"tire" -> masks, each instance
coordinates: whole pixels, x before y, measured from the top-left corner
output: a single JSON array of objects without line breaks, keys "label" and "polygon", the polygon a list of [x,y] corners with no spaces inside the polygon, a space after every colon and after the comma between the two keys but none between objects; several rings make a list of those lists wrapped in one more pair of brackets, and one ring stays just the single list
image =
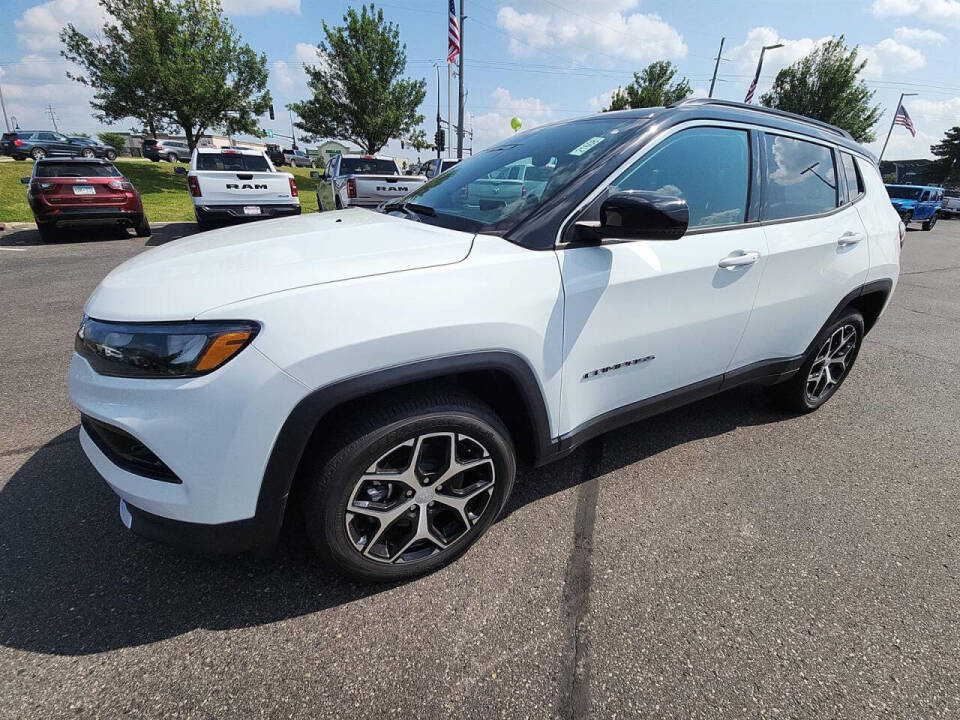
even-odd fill
[{"label": "tire", "polygon": [[196,222],[199,232],[204,232],[213,229],[215,226],[211,221],[198,219],[197,217]]},{"label": "tire", "polygon": [[160,160],[160,158],[159,157],[155,158],[151,157],[149,158],[151,162],[159,162]]},{"label": "tire", "polygon": [[116,160],[117,156],[116,152],[112,150],[108,150],[105,154],[106,158],[110,161],[112,162]]},{"label": "tire", "polygon": [[91,148],[86,148],[81,151],[81,156],[85,158],[91,158],[95,157],[95,153]]},{"label": "tire", "polygon": [[178,156],[174,153],[169,153],[167,156],[167,160],[171,163],[175,163],[179,160]]},{"label": "tire", "polygon": [[41,147],[36,147],[31,150],[30,155],[34,160],[38,160],[43,159],[47,157],[47,153],[45,149]]},{"label": "tire", "polygon": [[[452,389],[448,392],[421,393],[370,406],[354,422],[341,425],[339,433],[317,449],[307,464],[307,490],[304,508],[306,534],[319,555],[346,576],[369,582],[400,581],[432,572],[460,557],[492,524],[510,496],[516,472],[515,452],[508,431],[490,408],[471,396]],[[369,508],[369,500],[357,501],[358,493],[385,493],[386,510]],[[428,476],[418,473],[426,464]],[[450,456],[462,465],[450,465]],[[359,512],[361,501],[368,505]]]},{"label": "tire", "polygon": [[52,242],[57,239],[57,231],[55,223],[49,222],[38,222],[37,227],[40,238],[43,243],[47,243]]},{"label": "tire", "polygon": [[142,213],[134,227],[135,233],[137,237],[149,237],[151,234],[151,229],[145,213]]},{"label": "tire", "polygon": [[[849,374],[857,358],[864,335],[864,318],[858,310],[849,308],[820,332],[812,344],[811,349],[801,368],[792,378],[771,388],[775,403],[783,409],[799,413],[813,412],[829,400],[837,391]],[[835,358],[824,363],[825,356]],[[848,331],[855,333],[850,337]]]},{"label": "tire", "polygon": [[922,223],[922,231],[929,231],[933,229],[937,222],[938,217],[935,213],[930,219]]}]

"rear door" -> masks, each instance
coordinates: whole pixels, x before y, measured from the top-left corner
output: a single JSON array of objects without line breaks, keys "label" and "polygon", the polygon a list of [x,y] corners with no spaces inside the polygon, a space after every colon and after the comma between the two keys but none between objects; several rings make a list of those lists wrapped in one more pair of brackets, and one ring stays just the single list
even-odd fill
[{"label": "rear door", "polygon": [[826,144],[806,136],[764,133],[761,144],[764,166],[761,217],[769,253],[755,308],[733,363],[734,369],[765,360],[795,358],[804,352],[838,304],[849,293],[864,283],[870,262],[866,232],[856,207],[864,195],[847,193],[838,170],[841,153]]},{"label": "rear door", "polygon": [[[682,388],[690,393],[717,388],[746,326],[763,270],[766,250],[763,232],[756,219],[758,208],[751,203],[752,155],[749,129],[703,126],[674,131],[612,178],[573,220],[598,220],[600,203],[611,193],[628,190],[655,191],[684,198],[690,211],[690,226],[686,235],[675,241],[606,242],[598,246],[562,245],[558,252],[564,293],[563,390],[560,433],[582,430],[608,412]],[[572,239],[569,222],[562,240]]]}]

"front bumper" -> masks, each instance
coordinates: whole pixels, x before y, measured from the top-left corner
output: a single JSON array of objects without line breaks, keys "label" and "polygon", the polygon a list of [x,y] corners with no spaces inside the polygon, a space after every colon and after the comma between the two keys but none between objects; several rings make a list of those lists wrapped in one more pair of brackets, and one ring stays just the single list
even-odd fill
[{"label": "front bumper", "polygon": [[[270,204],[250,203],[246,205],[195,205],[195,212],[198,222],[239,222],[300,215],[302,210],[300,204]],[[261,212],[256,215],[247,215],[243,207],[258,207]]]},{"label": "front bumper", "polygon": [[81,427],[80,440],[84,453],[111,488],[127,503],[133,518],[132,529],[155,539],[225,552],[266,545],[275,538],[282,522],[286,498],[261,498],[263,474],[281,426],[308,389],[284,373],[251,345],[217,371],[201,377],[182,379],[141,379],[98,376],[85,359],[74,353],[68,374],[71,401],[84,415],[116,428],[139,441],[167,466],[180,482],[169,482],[132,471],[129,465],[122,467]]}]

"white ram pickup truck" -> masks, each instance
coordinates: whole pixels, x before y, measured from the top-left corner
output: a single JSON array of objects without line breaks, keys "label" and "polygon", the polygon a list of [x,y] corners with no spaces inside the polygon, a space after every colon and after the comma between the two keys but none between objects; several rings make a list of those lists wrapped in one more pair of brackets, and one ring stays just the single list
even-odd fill
[{"label": "white ram pickup truck", "polygon": [[417,189],[426,182],[426,176],[411,176],[403,175],[395,159],[383,156],[365,155],[348,155],[338,154],[329,161],[325,169],[323,176],[328,182],[333,194],[334,208],[325,206],[319,188],[317,192],[318,207],[322,210],[342,209],[353,206],[375,208],[386,202],[400,198]]},{"label": "white ram pickup truck", "polygon": [[234,148],[196,148],[192,153],[189,170],[179,167],[174,172],[186,175],[194,206],[197,223],[202,231],[221,223],[230,223],[301,214],[301,208],[295,179],[291,173],[277,171],[263,151]]}]

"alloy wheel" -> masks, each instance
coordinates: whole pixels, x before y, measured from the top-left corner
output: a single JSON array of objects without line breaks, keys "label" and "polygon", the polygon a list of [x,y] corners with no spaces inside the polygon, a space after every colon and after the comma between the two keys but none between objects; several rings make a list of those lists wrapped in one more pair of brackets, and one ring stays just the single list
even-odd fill
[{"label": "alloy wheel", "polygon": [[813,363],[805,385],[805,391],[810,402],[816,403],[827,396],[839,384],[851,365],[850,358],[857,344],[857,329],[851,324],[845,324],[834,331],[821,347]]},{"label": "alloy wheel", "polygon": [[495,511],[491,508],[496,477],[493,460],[485,447],[475,439],[462,433],[440,432],[425,434],[409,439],[386,452],[357,479],[349,495],[344,512],[347,535],[352,545],[363,557],[380,562],[404,564],[424,559],[455,545],[464,539],[485,513]]}]

